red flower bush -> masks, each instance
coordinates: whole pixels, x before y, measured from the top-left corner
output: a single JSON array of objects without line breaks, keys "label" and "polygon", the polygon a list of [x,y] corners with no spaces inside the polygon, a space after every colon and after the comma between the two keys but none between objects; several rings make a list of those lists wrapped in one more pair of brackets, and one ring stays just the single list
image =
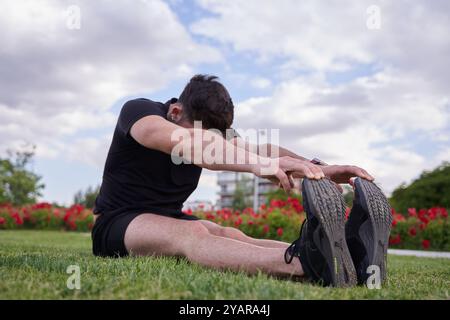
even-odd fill
[{"label": "red flower bush", "polygon": [[18,208],[15,208],[9,204],[0,205],[0,229],[34,229],[57,230],[88,231],[92,229],[93,223],[93,216],[92,211],[87,209],[80,205],[75,205],[69,208],[57,208],[48,203],[43,202]]},{"label": "red flower bush", "polygon": [[399,234],[395,235],[397,236],[390,236],[389,243],[389,245],[396,245],[401,243],[401,238]]},{"label": "red flower bush", "polygon": [[283,234],[283,227],[282,229],[281,227],[277,229],[277,235],[281,237]]},{"label": "red flower bush", "polygon": [[418,210],[414,208],[408,209],[407,218],[400,213],[393,212],[393,218],[391,235],[390,240],[390,246],[395,248],[414,249],[429,249],[450,251],[450,236],[448,218],[448,213],[445,208],[437,207],[426,209],[422,209]]},{"label": "red flower bush", "polygon": [[422,245],[423,249],[428,249],[430,246],[430,240],[425,239],[422,241]]},{"label": "red flower bush", "polygon": [[[284,200],[273,200],[268,204],[263,204],[256,212],[251,208],[246,208],[240,211],[227,208],[216,210],[205,210],[204,207],[194,211],[188,209],[185,213],[191,215],[195,215],[200,218],[215,222],[220,225],[238,228],[248,235],[257,238],[273,239],[290,242],[298,237],[301,224],[305,218],[304,210],[299,199],[295,198],[288,198]],[[420,209],[410,208],[405,215],[394,210],[391,212],[393,219],[389,244],[391,248],[442,250],[450,251],[450,231],[447,212],[446,208],[434,207],[427,209]],[[88,231],[92,229],[93,223],[93,216],[92,211],[79,205],[75,205],[68,208],[56,207],[48,203],[43,202],[16,208],[9,204],[0,205],[0,229],[38,229],[76,231]],[[347,218],[351,210],[347,208],[345,213]]]}]

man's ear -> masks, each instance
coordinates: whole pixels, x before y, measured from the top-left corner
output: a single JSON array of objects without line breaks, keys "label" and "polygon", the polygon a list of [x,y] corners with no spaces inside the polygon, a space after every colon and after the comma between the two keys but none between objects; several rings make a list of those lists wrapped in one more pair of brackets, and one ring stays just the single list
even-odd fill
[{"label": "man's ear", "polygon": [[182,117],[183,113],[183,108],[181,104],[175,103],[177,104],[172,104],[170,105],[168,115],[170,120],[176,122],[180,121]]}]

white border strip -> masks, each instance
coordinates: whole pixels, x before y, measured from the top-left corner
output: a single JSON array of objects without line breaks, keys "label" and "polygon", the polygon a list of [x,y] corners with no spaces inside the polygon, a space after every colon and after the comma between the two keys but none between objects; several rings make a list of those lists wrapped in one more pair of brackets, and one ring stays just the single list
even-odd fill
[{"label": "white border strip", "polygon": [[388,249],[388,254],[404,256],[429,257],[427,258],[445,258],[450,259],[450,252],[441,252],[431,251],[411,250],[390,249]]}]

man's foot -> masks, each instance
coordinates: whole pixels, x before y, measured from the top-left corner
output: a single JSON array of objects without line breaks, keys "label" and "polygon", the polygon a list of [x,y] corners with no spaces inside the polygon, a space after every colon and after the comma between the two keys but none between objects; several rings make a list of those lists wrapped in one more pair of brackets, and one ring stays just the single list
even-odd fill
[{"label": "man's foot", "polygon": [[326,286],[345,287],[354,286],[357,282],[355,270],[345,239],[345,204],[341,194],[329,179],[315,180],[304,179],[302,185],[302,190],[303,204],[306,214],[306,219],[303,224],[300,233],[300,237],[286,250],[285,255],[286,263],[290,263],[295,256],[299,258],[304,271],[307,278],[315,282],[319,282]]},{"label": "man's foot", "polygon": [[381,283],[385,280],[387,267],[387,249],[392,220],[391,210],[388,201],[381,190],[374,183],[357,177],[354,182],[355,195],[349,219],[346,224],[346,239],[357,273],[359,284],[364,284],[369,276],[375,270],[367,268],[370,266],[375,266],[379,267]]}]

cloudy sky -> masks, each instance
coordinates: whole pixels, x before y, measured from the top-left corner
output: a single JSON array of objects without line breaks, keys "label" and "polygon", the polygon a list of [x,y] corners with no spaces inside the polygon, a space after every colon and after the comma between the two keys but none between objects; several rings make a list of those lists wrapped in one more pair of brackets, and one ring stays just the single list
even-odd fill
[{"label": "cloudy sky", "polygon": [[[0,156],[8,149],[19,149],[26,143],[36,144],[37,153],[33,169],[42,176],[46,187],[43,199],[68,204],[77,190],[100,183],[105,159],[120,108],[126,100],[137,96],[163,101],[178,95],[187,81],[195,73],[217,74],[229,90],[236,105],[235,128],[280,129],[281,144],[306,157],[318,157],[330,163],[357,164],[369,170],[387,192],[419,175],[422,170],[433,168],[444,160],[450,160],[450,37],[449,2],[445,0],[424,1],[383,1],[251,0],[241,1],[225,0],[171,1],[149,0],[91,1],[1,0],[0,8]],[[216,174],[204,172],[199,188],[191,199],[216,199]]]}]

